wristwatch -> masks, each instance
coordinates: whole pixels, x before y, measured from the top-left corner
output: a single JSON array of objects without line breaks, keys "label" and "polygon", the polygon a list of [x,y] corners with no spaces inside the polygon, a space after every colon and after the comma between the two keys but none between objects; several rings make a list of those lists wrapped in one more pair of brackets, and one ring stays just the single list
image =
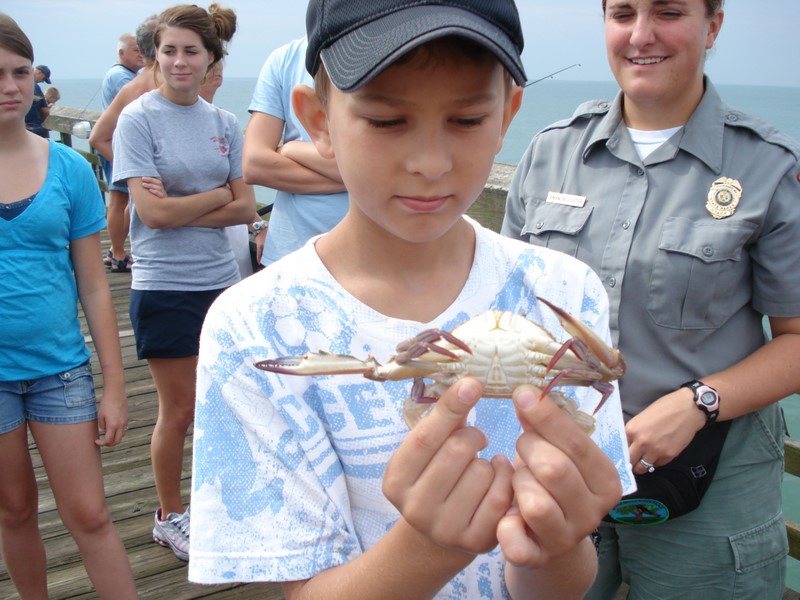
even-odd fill
[{"label": "wristwatch", "polygon": [[719,414],[720,402],[720,396],[716,390],[700,381],[696,380],[692,380],[681,385],[692,390],[694,394],[694,400],[697,407],[700,410],[706,415],[706,426],[714,422],[717,418]]},{"label": "wristwatch", "polygon": [[262,220],[257,220],[252,225],[252,233],[257,235],[263,230],[267,229],[269,225],[268,221]]}]

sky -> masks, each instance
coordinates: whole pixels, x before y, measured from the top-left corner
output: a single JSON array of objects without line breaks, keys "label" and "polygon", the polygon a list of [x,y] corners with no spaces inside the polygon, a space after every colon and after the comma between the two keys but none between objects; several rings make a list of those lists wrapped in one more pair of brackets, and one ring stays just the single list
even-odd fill
[{"label": "sky", "polygon": [[[1,0],[0,10],[14,18],[30,38],[34,46],[35,63],[50,66],[54,85],[58,79],[100,79],[115,61],[117,40],[122,33],[131,32],[147,17],[179,2],[142,0]],[[728,84],[800,87],[800,0],[726,0],[725,21],[716,45],[707,62],[706,71],[715,83]],[[553,77],[564,80],[612,81],[605,55],[600,0],[517,0],[526,43],[523,58],[529,79],[533,80],[566,69]],[[231,42],[225,68],[227,77],[257,77],[264,60],[272,50],[305,33],[305,0],[220,0],[221,4],[237,11],[239,29]],[[194,0],[198,5],[207,6],[205,1]]]}]

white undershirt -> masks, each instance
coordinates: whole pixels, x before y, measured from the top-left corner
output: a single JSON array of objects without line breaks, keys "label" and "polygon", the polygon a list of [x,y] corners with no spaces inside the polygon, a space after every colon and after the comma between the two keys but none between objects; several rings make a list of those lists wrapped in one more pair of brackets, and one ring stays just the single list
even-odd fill
[{"label": "white undershirt", "polygon": [[673,128],[651,131],[628,128],[628,130],[640,159],[644,160],[648,156],[659,147],[673,135],[683,127],[679,126]]}]

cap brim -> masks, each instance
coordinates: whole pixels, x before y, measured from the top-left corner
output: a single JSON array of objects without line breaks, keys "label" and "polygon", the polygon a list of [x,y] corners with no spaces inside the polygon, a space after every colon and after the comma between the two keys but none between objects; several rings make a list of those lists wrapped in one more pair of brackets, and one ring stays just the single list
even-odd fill
[{"label": "cap brim", "polygon": [[432,40],[450,35],[459,35],[472,40],[490,50],[500,61],[519,85],[524,85],[526,77],[517,48],[504,31],[463,8],[437,6],[415,6],[391,13],[382,18],[359,27],[322,50],[320,55],[329,77],[334,86],[343,91],[353,91],[367,83],[404,54],[417,47]]}]

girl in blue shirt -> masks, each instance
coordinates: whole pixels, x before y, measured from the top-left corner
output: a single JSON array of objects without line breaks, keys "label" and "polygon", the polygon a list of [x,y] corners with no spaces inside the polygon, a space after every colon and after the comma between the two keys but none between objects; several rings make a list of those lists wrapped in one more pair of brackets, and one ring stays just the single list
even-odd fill
[{"label": "girl in blue shirt", "polygon": [[[47,598],[46,555],[38,527],[38,490],[28,447],[28,429],[36,442],[62,518],[78,546],[86,570],[100,598],[137,598],[137,593],[124,546],[111,521],[104,493],[100,447],[117,445],[123,438],[128,419],[122,363],[115,312],[101,261],[99,231],[105,227],[104,205],[90,167],[76,152],[26,131],[24,116],[33,101],[33,52],[29,39],[11,18],[0,13],[0,282],[0,518],[0,549],[12,580],[23,598]],[[97,407],[89,357],[78,317],[78,300],[84,310],[104,378],[103,394]]]}]

